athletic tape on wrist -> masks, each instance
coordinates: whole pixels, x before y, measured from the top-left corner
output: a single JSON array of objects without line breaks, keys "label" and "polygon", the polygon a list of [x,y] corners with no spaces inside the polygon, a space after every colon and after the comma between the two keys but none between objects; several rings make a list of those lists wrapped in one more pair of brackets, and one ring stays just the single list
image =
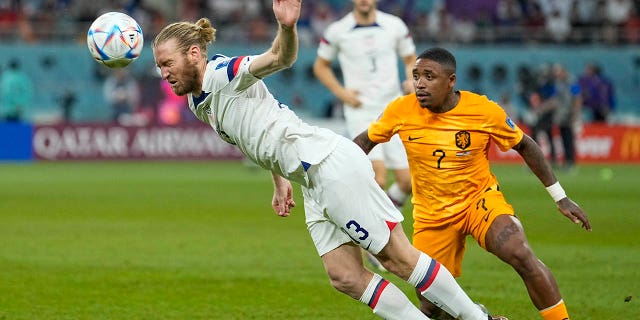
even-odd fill
[{"label": "athletic tape on wrist", "polygon": [[555,202],[557,202],[566,197],[566,194],[559,182],[557,182],[547,187],[546,188],[546,189]]}]

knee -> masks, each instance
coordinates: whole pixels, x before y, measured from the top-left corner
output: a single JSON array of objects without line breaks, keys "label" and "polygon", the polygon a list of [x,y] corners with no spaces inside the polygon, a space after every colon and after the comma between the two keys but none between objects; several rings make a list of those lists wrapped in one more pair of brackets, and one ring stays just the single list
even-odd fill
[{"label": "knee", "polygon": [[396,182],[401,190],[407,194],[409,194],[412,192],[411,177],[408,171],[407,170],[407,174],[403,173],[396,174]]},{"label": "knee", "polygon": [[411,194],[412,192],[412,188],[411,181],[410,179],[406,181],[398,181],[400,189],[405,193],[407,194]]},{"label": "knee", "polygon": [[516,249],[512,250],[510,254],[506,260],[519,274],[524,275],[533,273],[541,267],[542,263],[536,257],[531,249],[528,245],[521,245]]},{"label": "knee", "polygon": [[327,270],[331,285],[337,290],[341,292],[349,295],[356,299],[360,298],[353,296],[361,284],[365,270],[364,271],[364,267],[361,271],[348,270],[342,269],[335,269]]},{"label": "knee", "polygon": [[376,174],[375,179],[376,183],[383,189],[386,189],[387,179],[386,180],[386,175],[378,174]]}]

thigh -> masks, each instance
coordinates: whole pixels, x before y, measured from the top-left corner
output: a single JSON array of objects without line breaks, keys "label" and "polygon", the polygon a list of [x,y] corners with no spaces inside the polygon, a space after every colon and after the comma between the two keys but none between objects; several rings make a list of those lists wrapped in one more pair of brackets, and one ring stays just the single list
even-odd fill
[{"label": "thigh", "polygon": [[327,253],[346,243],[351,242],[351,238],[345,233],[332,221],[326,216],[320,206],[309,194],[309,189],[303,188],[304,201],[305,217],[308,230],[319,256],[323,256]]},{"label": "thigh", "polygon": [[492,224],[486,236],[486,249],[504,261],[512,265],[519,259],[533,257],[532,252],[527,240],[522,226],[520,222],[515,216],[509,215],[501,215],[496,218]]},{"label": "thigh", "polygon": [[391,138],[389,142],[376,146],[383,148],[384,158],[387,168],[392,169],[405,169],[409,168],[407,156],[404,146],[400,137],[396,134]]},{"label": "thigh", "polygon": [[355,243],[376,255],[388,242],[390,230],[395,224],[401,222],[404,218],[375,180],[370,162],[356,145],[347,140],[340,143],[334,152],[321,163],[310,170],[312,183],[312,188],[309,189],[309,196],[314,199],[323,215],[345,233]]},{"label": "thigh", "polygon": [[442,220],[444,221],[414,223],[413,246],[432,257],[443,265],[455,276],[461,276],[462,259],[465,249],[465,235],[459,228],[461,222],[459,218],[455,219]]},{"label": "thigh", "polygon": [[476,199],[469,209],[469,213],[467,219],[467,224],[465,227],[465,233],[472,235],[481,247],[488,250],[486,242],[488,231],[493,224],[496,218],[502,215],[514,216],[515,214],[512,206],[506,202],[506,200],[501,192],[497,190],[489,190],[483,194],[480,198]]}]

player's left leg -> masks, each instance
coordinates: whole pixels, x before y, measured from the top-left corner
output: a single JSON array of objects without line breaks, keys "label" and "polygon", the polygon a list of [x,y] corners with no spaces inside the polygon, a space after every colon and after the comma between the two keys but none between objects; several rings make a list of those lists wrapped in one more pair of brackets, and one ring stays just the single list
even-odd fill
[{"label": "player's left leg", "polygon": [[388,143],[376,146],[382,148],[385,166],[394,173],[395,182],[387,189],[387,194],[391,199],[396,207],[401,208],[412,193],[411,175],[410,174],[408,161],[405,149],[399,136],[395,134]]},{"label": "player's left leg", "polygon": [[536,257],[529,244],[520,221],[514,215],[498,215],[490,225],[486,235],[486,249],[513,267],[523,280],[532,302],[545,320],[569,320],[568,314],[555,279],[548,267]]},{"label": "player's left leg", "polygon": [[403,168],[401,169],[394,169],[393,171],[395,179],[394,183],[387,189],[387,194],[391,199],[396,207],[401,208],[406,202],[412,193],[412,189],[410,172],[408,168]]}]

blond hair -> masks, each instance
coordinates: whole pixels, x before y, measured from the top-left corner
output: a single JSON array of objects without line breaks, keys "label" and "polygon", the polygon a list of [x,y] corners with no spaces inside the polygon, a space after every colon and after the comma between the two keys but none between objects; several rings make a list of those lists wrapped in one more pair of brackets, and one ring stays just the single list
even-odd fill
[{"label": "blond hair", "polygon": [[157,45],[165,42],[171,39],[177,39],[177,48],[183,52],[186,52],[191,46],[195,45],[199,46],[202,53],[206,57],[208,45],[215,41],[215,37],[216,29],[212,27],[210,20],[206,18],[200,18],[196,23],[186,22],[178,22],[170,24],[163,28],[153,41],[153,48],[157,48]]}]

